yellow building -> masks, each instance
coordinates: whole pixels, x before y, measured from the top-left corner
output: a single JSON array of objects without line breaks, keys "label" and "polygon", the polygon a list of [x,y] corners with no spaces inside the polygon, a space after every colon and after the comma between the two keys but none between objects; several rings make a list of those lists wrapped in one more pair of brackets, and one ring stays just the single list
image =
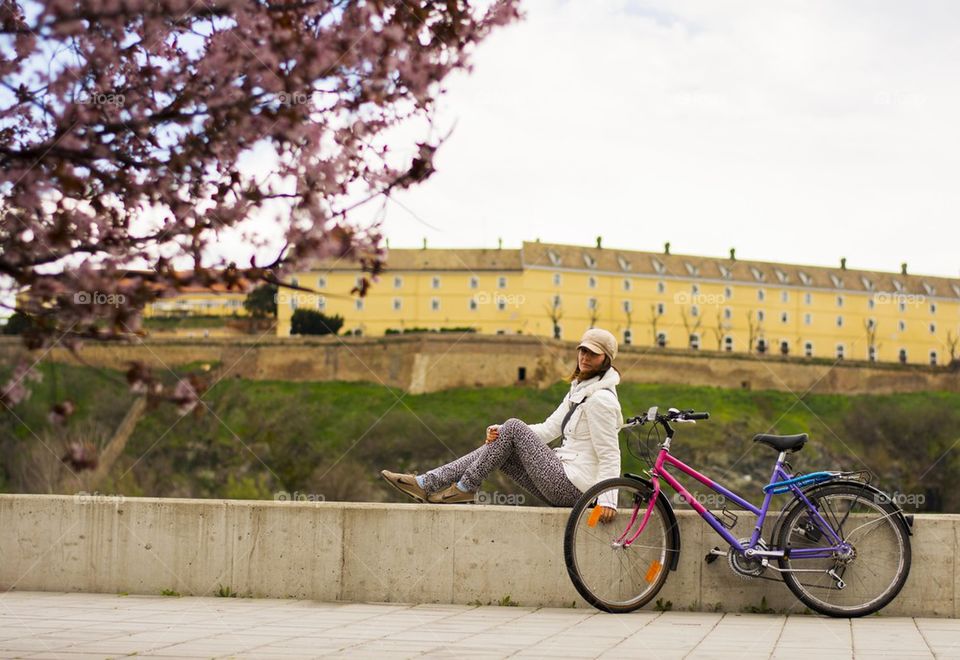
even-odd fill
[{"label": "yellow building", "polygon": [[144,310],[144,318],[180,316],[247,316],[248,312],[242,305],[252,287],[244,281],[239,289],[227,290],[221,283],[210,286],[187,286],[174,294],[160,299],[147,305]]},{"label": "yellow building", "polygon": [[294,275],[292,282],[317,293],[281,289],[278,307],[278,335],[287,337],[294,309],[310,309],[345,318],[343,332],[371,335],[414,328],[474,328],[480,333],[527,334],[576,340],[591,325],[611,329],[623,343],[704,350],[765,352],[798,356],[944,365],[959,355],[957,340],[960,329],[960,279],[892,273],[820,267],[528,242],[519,249],[390,249],[385,270],[363,299],[349,293],[361,276],[357,263],[328,262]]}]

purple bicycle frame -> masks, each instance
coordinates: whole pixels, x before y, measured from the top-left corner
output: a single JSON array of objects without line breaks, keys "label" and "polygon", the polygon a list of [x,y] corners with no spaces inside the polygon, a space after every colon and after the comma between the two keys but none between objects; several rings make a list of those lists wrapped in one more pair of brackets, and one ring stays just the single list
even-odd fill
[{"label": "purple bicycle frame", "polygon": [[[733,547],[738,549],[741,554],[748,549],[753,549],[758,556],[782,557],[785,549],[765,550],[757,548],[763,526],[773,494],[773,488],[766,491],[761,508],[757,507],[732,491],[715,482],[670,454],[668,448],[662,446],[651,474],[654,490],[638,530],[629,540],[624,540],[626,533],[618,540],[626,546],[632,544],[640,535],[648,522],[660,493],[660,481],[661,477],[689,503],[710,526]],[[738,538],[734,537],[715,515],[708,510],[674,477],[666,469],[667,464],[673,466],[756,516],[756,523],[748,545],[743,547]],[[797,558],[812,558],[827,557],[847,546],[797,485],[789,484],[790,491],[806,505],[812,517],[834,545],[815,548],[799,548],[790,550],[790,556]],[[783,452],[777,459],[769,484],[773,484],[790,479],[792,475],[783,468]],[[631,528],[636,519],[638,509],[634,508],[627,530]]]}]

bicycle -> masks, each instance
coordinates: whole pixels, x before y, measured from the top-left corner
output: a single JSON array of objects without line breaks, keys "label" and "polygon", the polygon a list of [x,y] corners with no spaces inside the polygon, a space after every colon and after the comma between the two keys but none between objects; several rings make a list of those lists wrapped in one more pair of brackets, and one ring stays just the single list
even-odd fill
[{"label": "bicycle", "polygon": [[[675,424],[709,419],[709,413],[671,408],[663,415],[654,406],[645,414],[628,419],[622,430],[651,424],[650,433],[660,427],[666,432],[647,477],[629,473],[599,482],[583,494],[572,509],[564,534],[564,556],[569,576],[580,595],[595,608],[612,613],[632,612],[651,601],[664,585],[670,571],[677,570],[681,541],[676,516],[667,497],[661,495],[661,479],[668,484],[727,542],[729,550],[713,549],[705,558],[708,563],[726,555],[731,570],[746,577],[760,577],[769,570],[776,572],[797,598],[815,612],[836,617],[859,617],[878,611],[892,601],[904,586],[910,569],[913,516],[907,516],[891,498],[870,484],[869,472],[822,471],[793,475],[786,454],[801,450],[809,435],[756,435],[753,440],[779,452],[769,483],[763,487],[763,501],[760,508],[670,454]],[[673,466],[756,517],[751,537],[738,539],[730,532],[738,517],[723,507],[719,515],[708,510],[666,470]],[[782,510],[770,537],[772,544],[761,536],[774,494],[793,494]],[[600,520],[604,506],[617,512],[609,523]]]}]

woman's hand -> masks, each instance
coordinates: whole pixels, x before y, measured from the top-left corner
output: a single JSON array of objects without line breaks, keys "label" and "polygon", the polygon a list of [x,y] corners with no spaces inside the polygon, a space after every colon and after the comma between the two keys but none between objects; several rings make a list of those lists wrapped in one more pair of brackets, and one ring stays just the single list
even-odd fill
[{"label": "woman's hand", "polygon": [[491,425],[487,427],[485,444],[489,444],[491,442],[495,440],[499,437],[499,425]]},{"label": "woman's hand", "polygon": [[617,513],[616,509],[601,506],[601,513],[599,519],[601,523],[605,524],[609,523],[613,521]]}]

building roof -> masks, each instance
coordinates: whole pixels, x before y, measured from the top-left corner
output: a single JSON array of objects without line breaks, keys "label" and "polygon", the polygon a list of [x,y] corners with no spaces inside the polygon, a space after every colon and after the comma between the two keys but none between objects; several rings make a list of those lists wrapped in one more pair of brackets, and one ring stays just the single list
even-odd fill
[{"label": "building roof", "polygon": [[[456,248],[442,249],[434,248],[416,249],[392,248],[387,251],[384,272],[395,271],[422,270],[427,271],[522,271],[521,254],[520,249],[464,249]],[[317,271],[356,270],[359,264],[355,261],[344,259],[325,259],[310,268]]]},{"label": "building roof", "polygon": [[720,280],[764,286],[792,286],[862,292],[885,292],[955,298],[960,298],[960,279],[851,269],[821,267],[746,260],[648,252],[533,242],[523,242],[522,259],[524,267],[557,268],[663,277]]}]

